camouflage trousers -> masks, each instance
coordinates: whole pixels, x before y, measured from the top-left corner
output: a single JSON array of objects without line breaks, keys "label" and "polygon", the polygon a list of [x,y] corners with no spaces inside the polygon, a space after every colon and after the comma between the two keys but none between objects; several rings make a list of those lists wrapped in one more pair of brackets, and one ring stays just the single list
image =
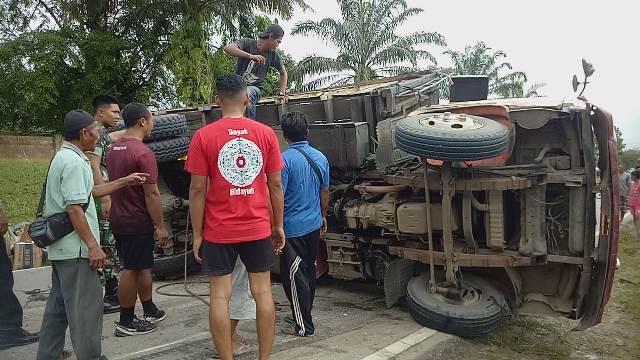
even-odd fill
[{"label": "camouflage trousers", "polygon": [[95,199],[97,213],[99,220],[100,244],[106,255],[106,264],[105,268],[99,271],[99,275],[102,286],[110,279],[117,279],[121,270],[118,259],[116,248],[115,238],[111,232],[110,226],[108,220],[102,220],[102,212],[101,203],[100,199]]}]

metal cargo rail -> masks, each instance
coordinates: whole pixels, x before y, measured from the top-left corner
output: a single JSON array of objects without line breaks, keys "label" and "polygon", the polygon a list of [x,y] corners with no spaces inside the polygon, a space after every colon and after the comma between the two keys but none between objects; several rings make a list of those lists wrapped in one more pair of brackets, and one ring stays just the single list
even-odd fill
[{"label": "metal cargo rail", "polygon": [[[286,112],[295,111],[304,112],[309,118],[312,123],[324,124],[349,122],[358,123],[367,123],[370,136],[376,138],[375,130],[378,123],[385,119],[407,114],[423,106],[438,103],[438,89],[441,83],[447,79],[446,75],[435,72],[419,72],[368,81],[350,85],[329,88],[321,90],[289,94],[289,102],[282,102],[276,97],[268,97],[261,99],[257,106],[257,118],[261,122],[274,127],[278,125],[280,117]],[[171,113],[180,113],[186,116],[188,123],[188,136],[192,135],[195,130],[220,118],[222,113],[216,104],[206,104],[200,106],[156,111],[154,115],[159,115]]]}]

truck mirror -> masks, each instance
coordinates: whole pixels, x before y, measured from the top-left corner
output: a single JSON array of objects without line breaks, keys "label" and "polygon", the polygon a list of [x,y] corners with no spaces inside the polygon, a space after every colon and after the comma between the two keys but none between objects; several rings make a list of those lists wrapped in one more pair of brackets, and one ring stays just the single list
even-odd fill
[{"label": "truck mirror", "polygon": [[586,78],[592,76],[595,71],[593,65],[584,59],[582,59],[582,64],[584,73]]}]

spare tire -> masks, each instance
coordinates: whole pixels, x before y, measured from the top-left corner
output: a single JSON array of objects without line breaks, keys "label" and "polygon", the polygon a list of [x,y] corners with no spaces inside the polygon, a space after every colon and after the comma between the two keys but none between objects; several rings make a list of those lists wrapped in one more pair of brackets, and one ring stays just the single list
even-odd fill
[{"label": "spare tire", "polygon": [[412,278],[407,285],[407,301],[410,312],[416,321],[424,326],[437,330],[468,338],[483,336],[498,328],[507,314],[507,304],[503,293],[488,282],[477,276],[464,273],[464,294],[461,300],[451,299],[437,293],[433,294],[428,291],[428,271],[419,276]]},{"label": "spare tire", "polygon": [[[152,142],[175,137],[183,135],[187,130],[187,124],[186,117],[181,114],[167,114],[161,115],[153,116],[154,126],[148,139],[143,140],[146,142]],[[125,129],[124,122],[120,121],[112,128],[108,129],[108,132],[118,131]]]},{"label": "spare tire", "polygon": [[154,142],[147,144],[150,149],[155,153],[157,162],[161,163],[176,160],[181,158],[187,155],[190,139],[187,137],[180,137],[171,139]]},{"label": "spare tire", "polygon": [[482,160],[497,156],[504,152],[509,142],[509,132],[506,127],[491,119],[470,115],[462,114],[436,113],[416,116],[409,116],[398,121],[395,133],[395,139],[398,148],[412,155],[446,161]]},{"label": "spare tire", "polygon": [[[152,273],[156,279],[160,280],[169,277],[173,277],[184,273],[185,255],[182,253],[177,255],[156,257],[154,260],[154,264],[152,269]],[[201,268],[200,264],[196,260],[191,249],[187,254],[187,274],[191,274],[199,272]]]}]

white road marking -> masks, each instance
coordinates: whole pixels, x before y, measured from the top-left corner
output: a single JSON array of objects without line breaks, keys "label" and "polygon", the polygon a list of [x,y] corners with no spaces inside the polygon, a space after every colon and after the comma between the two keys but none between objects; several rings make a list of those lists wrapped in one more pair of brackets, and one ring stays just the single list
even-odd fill
[{"label": "white road marking", "polygon": [[362,360],[388,360],[400,354],[415,345],[438,333],[438,331],[424,327],[415,332],[397,341],[378,351],[363,358]]},{"label": "white road marking", "polygon": [[142,356],[151,354],[156,353],[175,346],[179,344],[198,341],[210,338],[210,332],[201,332],[185,338],[161,345],[145,349],[117,357],[113,358],[113,360],[126,360],[135,359]]}]

